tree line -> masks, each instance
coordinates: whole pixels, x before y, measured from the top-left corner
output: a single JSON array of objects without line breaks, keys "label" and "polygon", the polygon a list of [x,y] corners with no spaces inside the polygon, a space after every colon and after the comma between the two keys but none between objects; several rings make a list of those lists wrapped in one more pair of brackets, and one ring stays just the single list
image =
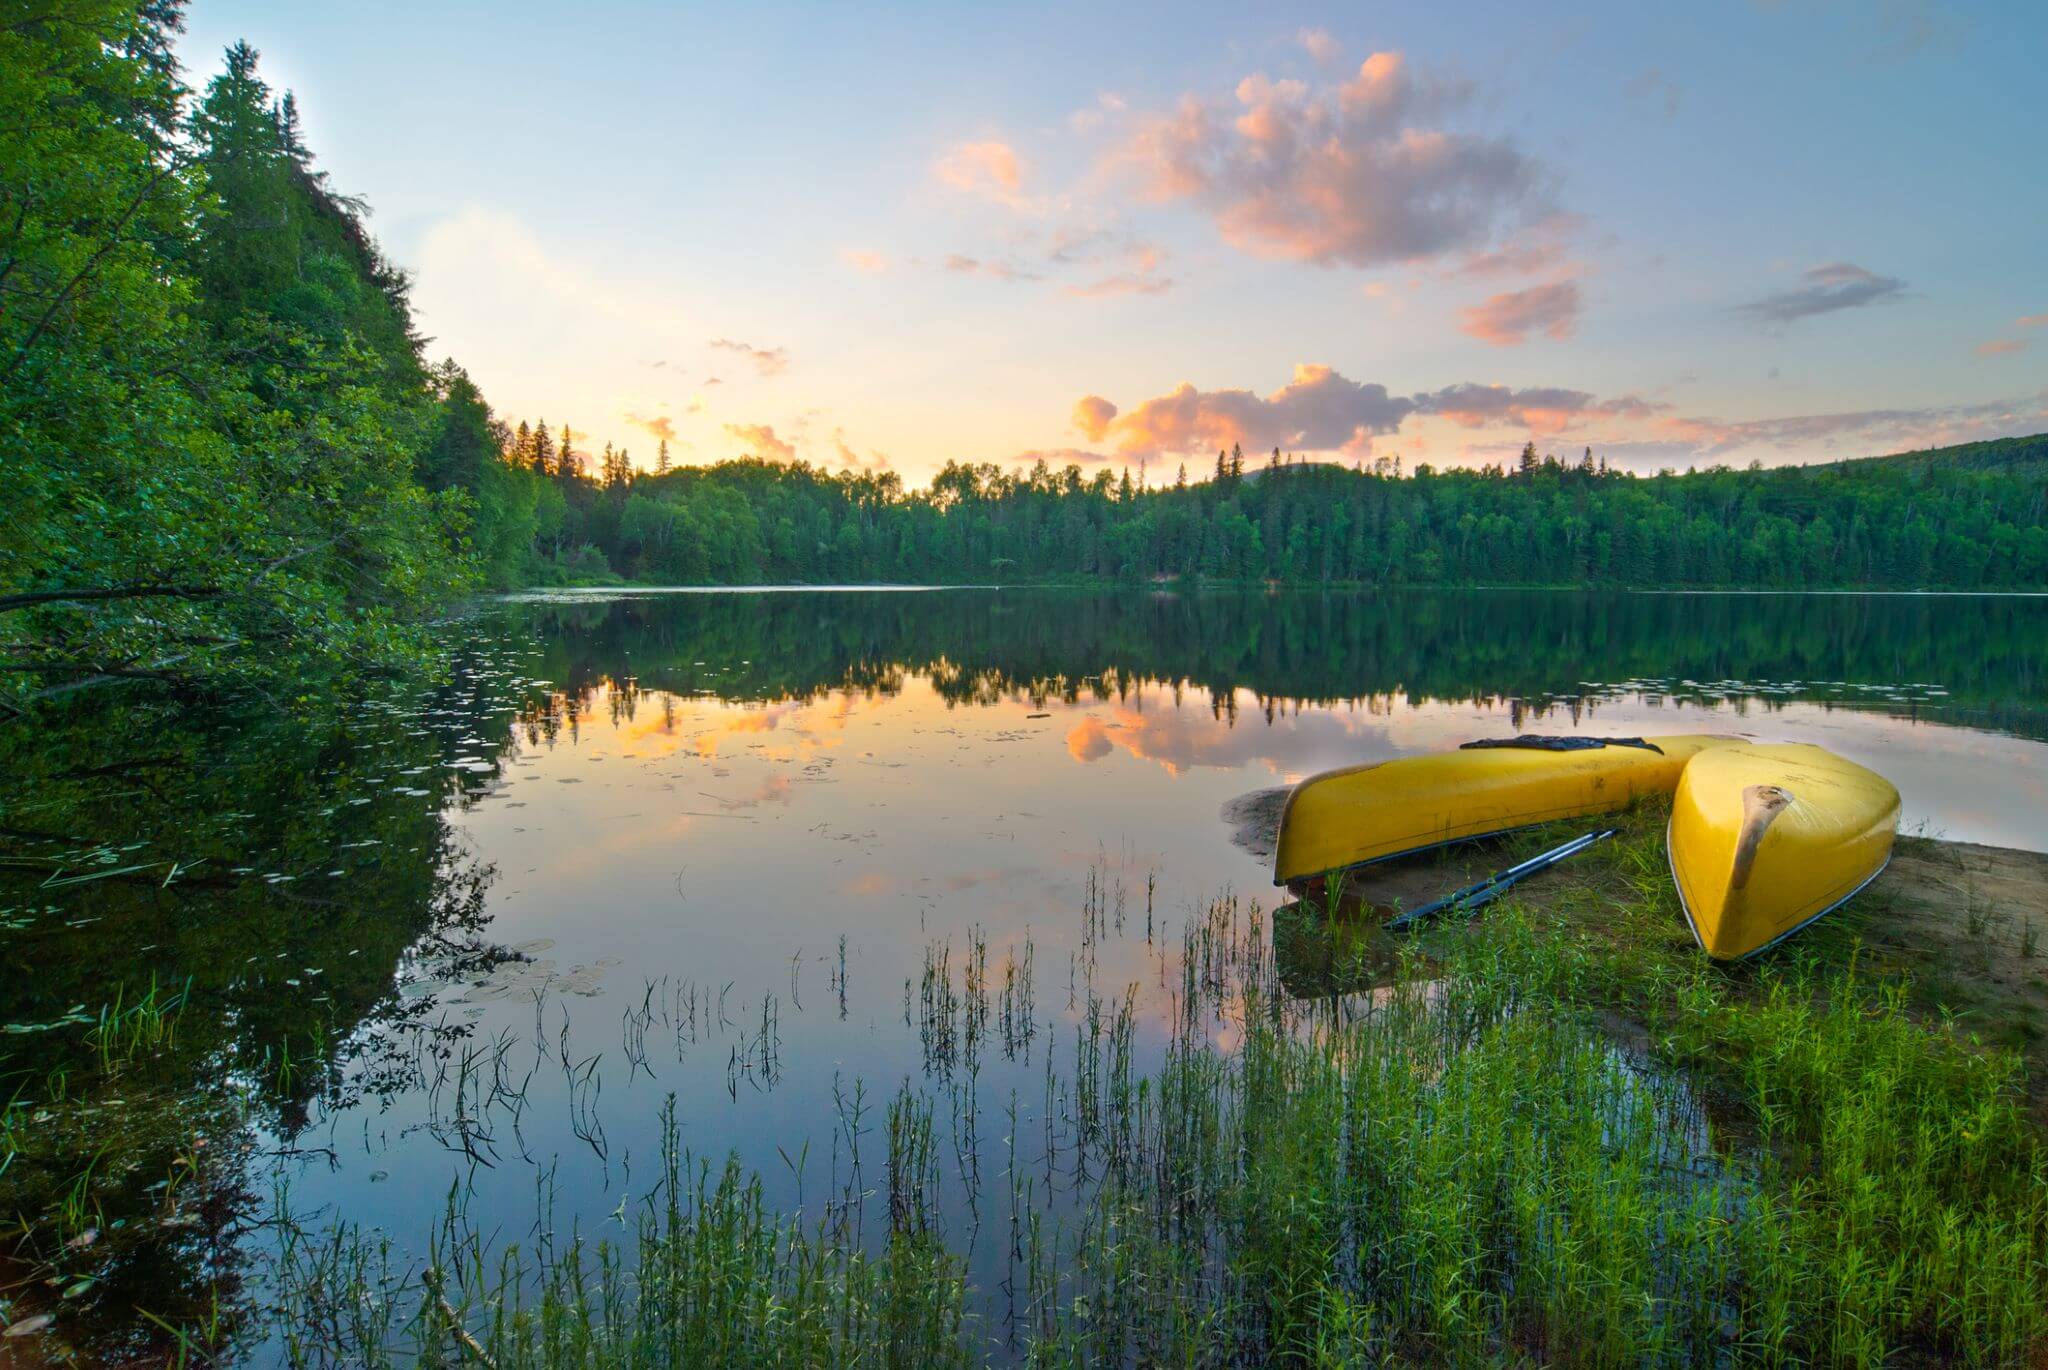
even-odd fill
[{"label": "tree line", "polygon": [[1221,452],[1205,477],[1151,488],[1128,471],[949,463],[926,490],[907,490],[896,476],[746,459],[644,473],[608,447],[596,477],[550,444],[546,428],[522,427],[506,439],[509,464],[553,477],[539,529],[537,578],[564,580],[607,576],[682,583],[861,580],[962,582],[1072,579],[1266,581],[1300,584],[1957,589],[2034,588],[2048,583],[2048,435],[1930,454],[1809,466],[1630,475],[1585,451],[1573,462],[1538,456],[1532,443],[1512,467],[1402,471],[1398,458],[1355,467],[1272,456],[1248,470],[1241,450]]},{"label": "tree line", "polygon": [[0,492],[0,714],[120,681],[153,681],[186,694],[244,688],[292,705],[322,673],[399,668],[424,650],[426,622],[452,598],[482,588],[623,578],[684,583],[1205,579],[1323,584],[2017,588],[2048,584],[2047,438],[1986,445],[1963,456],[1634,478],[1594,458],[1539,459],[1532,445],[1512,470],[1356,469],[1227,451],[1160,486],[1124,470],[948,464],[927,489],[907,489],[897,476],[746,459],[671,469],[665,445],[648,471],[621,449],[586,450],[568,425],[505,425],[455,361],[429,362],[411,315],[408,280],[366,231],[364,206],[332,185],[307,144],[295,99],[264,82],[256,50],[238,42],[199,90],[186,87],[172,57],[182,0],[22,0],[0,30]]}]

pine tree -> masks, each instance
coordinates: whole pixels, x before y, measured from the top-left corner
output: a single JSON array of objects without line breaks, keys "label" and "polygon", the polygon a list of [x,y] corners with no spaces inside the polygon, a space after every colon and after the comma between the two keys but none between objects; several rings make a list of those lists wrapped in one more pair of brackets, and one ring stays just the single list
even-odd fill
[{"label": "pine tree", "polygon": [[1532,440],[1525,443],[1519,458],[1519,474],[1525,477],[1533,475],[1538,465],[1538,457]]},{"label": "pine tree", "polygon": [[1223,449],[1218,450],[1214,480],[1219,485],[1228,478],[1228,455]]},{"label": "pine tree", "polygon": [[1241,478],[1243,471],[1243,455],[1240,443],[1233,442],[1230,455],[1229,474],[1233,480]]},{"label": "pine tree", "polygon": [[1184,462],[1179,465],[1175,489],[1185,489],[1187,482],[1186,466]]},{"label": "pine tree", "polygon": [[311,162],[311,153],[304,143],[302,125],[294,93],[287,89],[278,105],[276,114],[281,151],[304,168]]},{"label": "pine tree", "polygon": [[568,481],[580,474],[580,458],[572,449],[572,433],[570,427],[565,423],[562,428],[554,475],[560,480]]},{"label": "pine tree", "polygon": [[666,475],[671,468],[671,461],[668,443],[665,438],[660,441],[657,457],[656,468],[656,475]]}]

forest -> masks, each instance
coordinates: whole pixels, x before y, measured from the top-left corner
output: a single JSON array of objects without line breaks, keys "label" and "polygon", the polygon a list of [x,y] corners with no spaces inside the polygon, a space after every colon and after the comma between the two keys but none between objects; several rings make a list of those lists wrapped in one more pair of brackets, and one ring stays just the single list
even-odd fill
[{"label": "forest", "polygon": [[641,470],[623,450],[580,451],[571,428],[501,422],[456,361],[430,362],[408,304],[409,280],[367,232],[367,207],[331,184],[306,143],[295,99],[264,82],[255,50],[238,43],[199,90],[186,89],[173,56],[180,0],[30,0],[0,32],[0,408],[7,517],[0,529],[0,709],[121,682],[153,681],[178,691],[249,690],[287,704],[315,674],[392,667],[423,649],[426,622],[462,595],[530,584],[886,581],[985,582],[1188,579],[1309,584],[1490,586],[2032,588],[2048,583],[2048,436],[1816,467],[1628,475],[1587,451],[1561,461],[1529,447],[1512,469],[1402,471],[1224,451],[1158,486],[1123,471],[951,463],[923,490],[895,476],[747,459]]},{"label": "forest", "polygon": [[177,690],[249,689],[288,704],[316,672],[397,666],[421,650],[423,622],[453,595],[522,577],[538,483],[501,460],[483,398],[457,365],[429,366],[408,305],[408,280],[366,232],[364,206],[330,185],[305,143],[296,102],[264,83],[255,50],[238,43],[199,92],[184,89],[173,54],[182,5],[163,0],[28,0],[0,31],[0,419],[6,450],[0,557],[0,707],[11,709],[120,681],[153,681]]},{"label": "forest", "polygon": [[583,457],[522,424],[506,446],[512,466],[551,475],[556,494],[544,497],[534,578],[568,580],[613,574],[646,582],[1198,580],[1352,585],[1996,589],[2048,584],[2048,434],[1899,457],[1777,468],[1716,469],[1641,477],[1609,467],[1588,448],[1571,462],[1537,454],[1532,442],[1513,469],[1362,469],[1271,454],[1248,470],[1242,451],[1218,452],[1213,470],[1154,489],[1134,484],[1128,472],[949,463],[926,490],[906,490],[896,477],[745,460],[643,473],[608,448],[589,478]]}]

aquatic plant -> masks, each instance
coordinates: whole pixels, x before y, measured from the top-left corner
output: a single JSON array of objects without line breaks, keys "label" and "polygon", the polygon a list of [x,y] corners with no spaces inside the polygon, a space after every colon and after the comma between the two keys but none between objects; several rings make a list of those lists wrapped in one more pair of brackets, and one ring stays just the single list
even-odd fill
[{"label": "aquatic plant", "polygon": [[816,1213],[769,1211],[759,1177],[682,1151],[669,1112],[662,1176],[624,1236],[494,1247],[453,1195],[441,1228],[410,1263],[387,1239],[344,1226],[287,1241],[277,1271],[280,1345],[295,1364],[946,1364],[1487,1362],[1562,1359],[1592,1365],[1815,1361],[1872,1365],[1906,1353],[1987,1363],[2021,1360],[2048,1330],[2048,1169],[2015,1085],[2016,1061],[1909,1018],[1903,992],[1845,967],[1768,974],[1754,987],[1704,973],[1676,986],[1649,1048],[1617,1041],[1585,995],[1599,981],[1582,946],[1517,910],[1501,909],[1447,941],[1433,972],[1410,956],[1377,991],[1298,1002],[1282,995],[1257,910],[1224,898],[1189,920],[1180,949],[1182,994],[1162,1067],[1139,1070],[1132,998],[1087,990],[1062,1050],[1045,1052],[1042,1117],[1012,1094],[1005,1112],[1001,1271],[996,1290],[974,1287],[944,1192],[980,1183],[963,1160],[964,1023],[996,991],[977,950],[957,978],[945,947],[932,947],[911,1013],[936,1049],[935,1094],[906,1082],[885,1108],[879,1225],[864,1231],[856,1121],[833,1140],[838,1193]]}]

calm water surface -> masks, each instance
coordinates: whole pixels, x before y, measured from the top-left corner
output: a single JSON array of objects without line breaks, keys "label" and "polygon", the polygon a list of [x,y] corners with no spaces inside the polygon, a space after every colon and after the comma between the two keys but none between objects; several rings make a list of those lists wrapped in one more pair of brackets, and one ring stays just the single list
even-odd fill
[{"label": "calm water surface", "polygon": [[[815,1210],[852,1164],[846,1100],[862,1090],[868,1127],[904,1083],[953,1100],[956,1162],[978,1148],[996,1173],[1012,1130],[1045,1127],[1044,1053],[1072,1053],[1091,998],[1132,1005],[1140,1052],[1159,1050],[1185,924],[1225,891],[1272,906],[1268,871],[1229,841],[1225,802],[1323,769],[1521,731],[1628,733],[1709,730],[1818,742],[1884,772],[1901,787],[1909,830],[2048,850],[2048,600],[1984,598],[1483,594],[1360,596],[859,591],[659,595],[547,594],[494,603],[449,628],[459,666],[446,686],[378,698],[312,730],[248,716],[170,730],[112,707],[9,747],[0,1023],[37,1024],[154,984],[192,986],[178,1053],[193,1090],[228,1075],[249,1081],[260,1108],[198,1236],[136,1246],[117,1278],[155,1307],[223,1271],[252,1274],[272,1232],[253,1225],[279,1183],[303,1218],[339,1215],[414,1243],[455,1186],[472,1219],[510,1239],[530,1233],[537,1177],[550,1177],[557,1225],[599,1232],[651,1185],[661,1102],[675,1095],[683,1143],[715,1161],[736,1150],[781,1204]],[[927,969],[957,989],[982,954],[1011,1015],[976,1051],[933,1033]],[[969,1195],[948,1200],[949,1225],[990,1288],[1003,1278],[1002,1243]],[[13,1068],[59,1062],[65,1033],[18,1034]],[[959,1099],[981,1119],[959,1140]]]}]

